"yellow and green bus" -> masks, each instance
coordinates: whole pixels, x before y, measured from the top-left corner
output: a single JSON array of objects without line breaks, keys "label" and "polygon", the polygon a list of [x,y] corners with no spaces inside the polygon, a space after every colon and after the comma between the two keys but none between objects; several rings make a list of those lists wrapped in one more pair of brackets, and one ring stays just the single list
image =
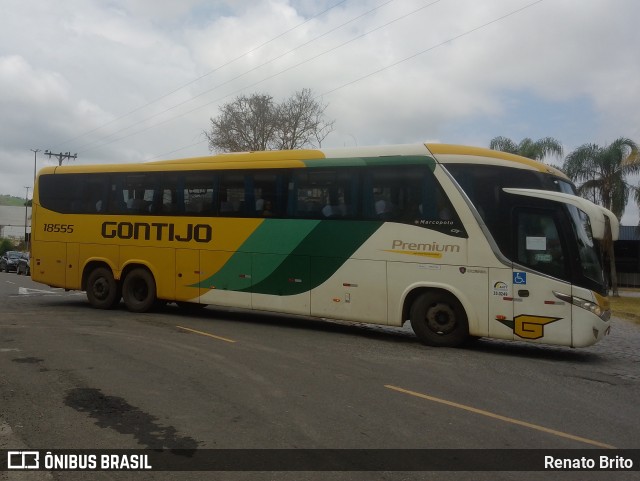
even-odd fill
[{"label": "yellow and green bus", "polygon": [[50,286],[85,291],[92,307],[110,310],[123,299],[129,311],[147,312],[157,304],[173,302],[187,309],[212,305],[401,327],[408,320],[419,339],[430,346],[455,346],[475,337],[523,340],[576,347],[590,345],[603,338],[610,328],[607,292],[598,243],[608,235],[617,238],[618,222],[611,212],[575,195],[575,188],[563,173],[549,166],[511,154],[479,148],[432,143],[396,146],[237,153],[138,164],[74,165],[44,168],[39,172],[33,198],[32,279]]}]

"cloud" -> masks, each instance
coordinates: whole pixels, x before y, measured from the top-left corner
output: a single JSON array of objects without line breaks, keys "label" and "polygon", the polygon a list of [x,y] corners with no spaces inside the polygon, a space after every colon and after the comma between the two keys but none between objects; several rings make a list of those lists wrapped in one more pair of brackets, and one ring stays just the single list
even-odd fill
[{"label": "cloud", "polygon": [[0,192],[21,195],[22,185],[32,177],[31,148],[78,152],[78,162],[131,162],[157,157],[201,155],[208,153],[202,133],[221,105],[240,93],[266,92],[280,100],[303,88],[310,88],[328,104],[327,114],[336,121],[336,129],[322,146],[367,145],[440,139],[455,143],[487,145],[493,136],[553,136],[563,141],[568,151],[586,142],[605,144],[622,135],[640,141],[640,63],[633,59],[633,46],[640,44],[640,30],[636,26],[640,5],[633,0],[593,1],[461,0],[375,2],[371,0],[318,2],[286,0],[213,2],[201,0],[154,2],[150,0],[69,1],[29,3],[6,0],[3,7],[4,27],[0,34],[0,171],[12,174],[0,176]]}]

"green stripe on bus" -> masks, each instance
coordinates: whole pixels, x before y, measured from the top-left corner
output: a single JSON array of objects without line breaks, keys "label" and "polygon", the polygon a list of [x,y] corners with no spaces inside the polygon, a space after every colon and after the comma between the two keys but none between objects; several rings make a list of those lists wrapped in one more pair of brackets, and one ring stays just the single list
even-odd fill
[{"label": "green stripe on bus", "polygon": [[323,168],[342,167],[348,167],[353,166],[355,167],[381,165],[427,165],[432,172],[435,168],[436,163],[435,159],[429,156],[410,155],[404,156],[361,157],[332,158],[320,159],[311,159],[303,161],[306,167],[319,167]]},{"label": "green stripe on bus", "polygon": [[[298,220],[265,220],[229,260],[217,273],[192,287],[211,288],[285,296],[298,294],[311,290],[324,282],[339,269],[368,238],[381,227],[382,222],[376,221],[359,222]],[[239,277],[239,273],[246,273],[251,270],[250,288],[245,277]]]},{"label": "green stripe on bus", "polygon": [[238,249],[238,252],[257,253],[265,253],[289,255],[321,222],[320,220],[282,219],[265,219],[262,223],[246,240]]},{"label": "green stripe on bus", "polygon": [[[251,234],[218,272],[192,287],[214,288],[223,288],[227,290],[241,291],[246,290],[247,280],[239,277],[239,273],[246,273],[250,270],[252,282],[258,282],[272,273],[318,224],[320,220],[275,220],[267,219]],[[255,255],[260,257],[260,268],[256,273],[252,267],[253,263],[251,257]]]},{"label": "green stripe on bus", "polygon": [[271,274],[262,280],[255,282],[251,289],[255,293],[281,295],[290,295],[299,294],[310,290],[322,284],[338,270],[371,235],[379,229],[383,222],[376,221],[356,222],[333,221],[328,220],[320,223],[291,253]]}]

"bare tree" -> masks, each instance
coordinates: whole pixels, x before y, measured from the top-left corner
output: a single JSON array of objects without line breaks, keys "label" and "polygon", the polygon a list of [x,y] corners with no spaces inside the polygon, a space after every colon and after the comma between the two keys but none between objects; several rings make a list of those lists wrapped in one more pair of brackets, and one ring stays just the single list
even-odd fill
[{"label": "bare tree", "polygon": [[333,129],[334,121],[326,121],[324,113],[327,106],[320,103],[314,98],[311,90],[303,89],[279,104],[275,104],[271,96],[264,94],[241,95],[231,102],[220,107],[220,116],[211,119],[211,130],[205,133],[209,142],[210,151],[229,151],[233,152],[259,150],[285,150],[302,148],[306,146],[320,146],[322,142]]},{"label": "bare tree", "polygon": [[229,151],[236,152],[240,151],[267,150],[271,147],[277,126],[276,115],[276,110],[271,96],[262,94],[254,94],[250,96],[240,96],[230,103],[224,104],[220,109],[220,115],[216,118],[211,118],[211,132],[204,132],[209,142],[210,151]]},{"label": "bare tree", "polygon": [[325,121],[326,104],[321,104],[315,100],[310,89],[303,89],[281,103],[278,107],[278,116],[279,122],[277,134],[278,140],[278,148],[283,150],[292,149],[299,149],[311,145],[320,147],[322,142],[328,134],[332,132],[335,121]]}]

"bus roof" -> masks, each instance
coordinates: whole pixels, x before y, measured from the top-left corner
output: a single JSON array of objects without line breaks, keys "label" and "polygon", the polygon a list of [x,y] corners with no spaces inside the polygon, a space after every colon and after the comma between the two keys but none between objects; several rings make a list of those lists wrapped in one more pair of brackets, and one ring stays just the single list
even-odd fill
[{"label": "bus roof", "polygon": [[568,177],[560,170],[554,167],[532,159],[509,153],[485,148],[447,144],[433,143],[427,143],[426,146],[435,157],[439,163],[472,163],[500,165],[504,166],[508,165],[512,167],[533,170],[554,175],[568,180]]},{"label": "bus roof", "polygon": [[318,149],[224,153],[215,155],[138,163],[120,164],[80,164],[55,167],[46,167],[41,170],[42,174],[61,173],[132,172],[149,171],[198,170],[213,168],[222,170],[241,169],[324,167],[407,164],[426,164],[433,168],[436,161],[440,163],[472,163],[508,166],[547,173],[567,179],[566,175],[554,167],[523,157],[491,149],[447,144],[427,143],[425,144],[413,144],[330,149]]},{"label": "bus roof", "polygon": [[423,144],[378,147],[346,148],[342,149],[263,151],[228,153],[198,157],[125,164],[112,164],[70,165],[43,168],[40,172],[44,174],[116,172],[163,171],[184,170],[201,170],[212,168],[218,170],[247,169],[288,168],[382,165],[426,164],[433,170],[436,161]]}]

